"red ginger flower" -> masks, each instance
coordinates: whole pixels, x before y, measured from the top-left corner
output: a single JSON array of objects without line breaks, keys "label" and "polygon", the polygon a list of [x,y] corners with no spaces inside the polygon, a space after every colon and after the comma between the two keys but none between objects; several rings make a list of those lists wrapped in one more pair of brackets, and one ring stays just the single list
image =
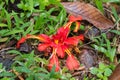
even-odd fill
[{"label": "red ginger flower", "polygon": [[57,50],[56,52],[59,57],[63,58],[65,55],[65,51],[64,47],[68,48],[68,47],[72,45],[76,46],[77,45],[79,40],[83,40],[84,36],[83,38],[83,35],[72,37],[68,37],[69,29],[68,27],[64,28],[66,27],[63,27],[59,28],[56,34],[49,38],[50,39],[52,39],[47,41],[48,42],[44,42],[38,45],[38,50],[43,51],[48,47],[51,47]]},{"label": "red ginger flower", "polygon": [[[82,35],[72,37],[68,37],[68,35],[70,31],[70,27],[73,22],[76,22],[76,27],[74,31],[77,31],[79,27],[80,23],[78,22],[77,21],[77,20],[81,20],[83,18],[79,17],[70,16],[69,18],[69,22],[64,26],[58,29],[57,33],[53,35],[50,37],[44,34],[41,34],[37,36],[31,35],[29,35],[20,39],[17,44],[17,48],[18,48],[21,46],[19,45],[23,43],[27,40],[25,39],[31,38],[35,38],[41,41],[41,42],[43,42],[38,45],[38,49],[39,51],[43,51],[46,50],[47,47],[51,47],[53,48],[53,52],[49,62],[49,63],[48,67],[50,71],[53,65],[57,66],[56,67],[55,71],[58,71],[59,69],[59,64],[57,56],[62,58],[64,58],[65,54],[65,51],[68,55],[68,57],[66,62],[68,69],[72,70],[78,68],[79,66],[79,64],[75,57],[71,54],[68,48],[72,45],[77,46],[79,40],[84,40],[84,36]],[[70,62],[72,62],[72,65],[70,65]],[[57,52],[57,55],[56,54]]]}]

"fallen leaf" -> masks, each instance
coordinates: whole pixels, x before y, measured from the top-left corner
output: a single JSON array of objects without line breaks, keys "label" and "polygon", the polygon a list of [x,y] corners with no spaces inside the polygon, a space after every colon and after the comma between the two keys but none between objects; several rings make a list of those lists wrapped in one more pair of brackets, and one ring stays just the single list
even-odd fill
[{"label": "fallen leaf", "polygon": [[120,80],[120,64],[117,65],[117,66],[110,77],[109,78],[108,80]]},{"label": "fallen leaf", "polygon": [[81,2],[63,2],[62,4],[67,11],[69,13],[75,16],[82,16],[83,20],[86,20],[91,23],[96,27],[100,29],[101,30],[108,29],[113,27],[113,25],[112,21],[111,21],[104,16],[98,9],[87,3]]},{"label": "fallen leaf", "polygon": [[88,49],[84,49],[80,51],[82,52],[80,54],[82,55],[79,55],[79,59],[80,63],[84,65],[86,69],[88,69],[96,65],[97,61],[97,57],[94,52],[94,51]]}]

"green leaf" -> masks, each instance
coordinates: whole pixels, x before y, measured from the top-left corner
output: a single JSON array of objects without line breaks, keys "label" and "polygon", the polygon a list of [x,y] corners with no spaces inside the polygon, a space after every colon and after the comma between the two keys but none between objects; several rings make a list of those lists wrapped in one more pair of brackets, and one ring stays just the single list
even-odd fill
[{"label": "green leaf", "polygon": [[85,30],[85,26],[84,25],[80,25],[80,30]]},{"label": "green leaf", "polygon": [[103,5],[102,0],[95,0],[95,3],[98,9],[103,13],[104,13]]},{"label": "green leaf", "polygon": [[115,8],[112,6],[111,8],[114,16],[116,20],[116,22],[119,18],[119,17]]},{"label": "green leaf", "polygon": [[38,70],[40,71],[48,74],[49,72],[44,68],[39,68]]},{"label": "green leaf", "polygon": [[6,16],[8,27],[10,30],[11,28],[11,24],[12,26],[11,19],[11,15],[5,10],[4,9]]},{"label": "green leaf", "polygon": [[104,75],[103,80],[107,80],[109,79],[105,76]]},{"label": "green leaf", "polygon": [[108,68],[106,68],[104,72],[105,77],[106,76],[110,76],[112,72],[112,70]]},{"label": "green leaf", "polygon": [[3,68],[3,64],[1,62],[0,64],[0,69],[2,69]]},{"label": "green leaf", "polygon": [[10,0],[12,4],[13,2],[14,4],[15,0]]},{"label": "green leaf", "polygon": [[116,3],[120,3],[120,0],[101,0],[104,2]]},{"label": "green leaf", "polygon": [[104,70],[106,67],[104,63],[100,62],[99,65],[99,69]]},{"label": "green leaf", "polygon": [[32,12],[34,8],[33,0],[28,0],[29,4],[29,8],[31,11]]},{"label": "green leaf", "polygon": [[98,68],[92,67],[91,69],[90,67],[90,72],[95,75],[96,74],[98,73]]},{"label": "green leaf", "polygon": [[103,78],[103,74],[99,72],[98,74],[97,72],[97,77],[101,79]]},{"label": "green leaf", "polygon": [[0,38],[0,42],[6,42],[8,39],[8,37],[4,37],[6,38]]},{"label": "green leaf", "polygon": [[31,30],[32,32],[33,28],[33,24],[31,27],[30,25],[24,33],[24,36],[30,33]]},{"label": "green leaf", "polygon": [[105,48],[94,44],[93,47],[97,50],[101,52],[106,53],[107,51]]},{"label": "green leaf", "polygon": [[120,0],[109,0],[109,2],[113,2],[120,3]]},{"label": "green leaf", "polygon": [[[24,66],[24,63],[16,59],[17,60],[13,63],[15,64],[19,64],[20,66]],[[17,58],[19,57],[18,55]],[[20,58],[21,58],[21,57],[20,56]]]},{"label": "green leaf", "polygon": [[0,27],[7,27],[9,25],[2,23],[0,23]]},{"label": "green leaf", "polygon": [[13,13],[16,15],[13,15],[15,20],[15,24],[18,29],[20,28],[20,23],[23,23],[24,24],[23,20],[18,17],[18,13],[17,15],[14,11]]},{"label": "green leaf", "polygon": [[110,51],[110,59],[113,63],[115,55],[116,51],[116,47],[113,47]]},{"label": "green leaf", "polygon": [[120,35],[120,31],[118,30],[111,30],[110,32],[114,33],[118,35]]},{"label": "green leaf", "polygon": [[8,50],[7,53],[12,54],[17,54],[21,55],[21,53],[19,51],[15,50]]},{"label": "green leaf", "polygon": [[20,67],[15,67],[15,70],[19,72],[29,73],[28,74],[31,72],[27,67],[23,66],[18,66]]},{"label": "green leaf", "polygon": [[20,30],[14,29],[14,30],[7,32],[9,33],[4,34],[4,36],[7,36],[12,35],[18,33],[24,32],[24,30]]},{"label": "green leaf", "polygon": [[2,78],[0,80],[13,80],[13,79],[6,77]]},{"label": "green leaf", "polygon": [[5,77],[10,76],[8,77],[13,76],[14,76],[14,74],[6,71],[1,73],[0,72],[0,77]]}]

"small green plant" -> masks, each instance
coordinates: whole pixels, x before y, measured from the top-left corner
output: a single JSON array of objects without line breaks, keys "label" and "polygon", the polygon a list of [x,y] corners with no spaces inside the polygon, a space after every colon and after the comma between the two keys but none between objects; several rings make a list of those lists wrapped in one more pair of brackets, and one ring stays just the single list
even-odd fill
[{"label": "small green plant", "polygon": [[94,0],[97,7],[100,11],[104,14],[103,1],[101,0]]},{"label": "small green plant", "polygon": [[4,68],[2,63],[0,63],[0,80],[12,80],[14,79],[11,79],[15,77],[14,73],[6,71],[5,68],[5,66]]},{"label": "small green plant", "polygon": [[104,53],[110,60],[112,62],[113,62],[115,55],[116,51],[116,47],[115,46],[111,46],[111,44],[110,40],[107,39],[106,34],[102,34],[102,37],[98,37],[93,40],[95,43],[91,45],[94,47],[94,48],[100,52]]},{"label": "small green plant", "polygon": [[10,50],[9,52],[8,50],[8,54],[16,54],[19,56],[15,57],[14,62],[11,67],[11,70],[10,71],[6,71],[2,64],[0,64],[0,80],[16,80],[14,79],[19,78],[23,79],[22,78],[26,80],[60,80],[58,79],[63,80],[75,80],[69,72],[68,74],[68,70],[65,68],[62,69],[61,72],[55,72],[55,66],[53,66],[52,70],[49,72],[46,68],[46,67],[48,63],[48,61],[44,58],[40,58],[39,56],[35,55],[33,51],[32,52],[27,54],[21,53],[18,51],[14,50]]},{"label": "small green plant", "polygon": [[[66,21],[67,20],[66,16],[66,12],[60,4],[61,3],[57,0],[58,1],[51,0],[47,0],[43,1],[39,0],[22,0],[18,5],[19,8],[23,10],[20,13],[12,11],[13,12],[9,12],[5,9],[7,8],[4,8],[4,4],[8,5],[8,0],[5,1],[7,2],[2,2],[0,8],[1,12],[0,17],[0,27],[1,29],[0,34],[1,38],[0,36],[0,42],[6,42],[12,39],[17,39],[17,40],[21,38],[21,36],[25,36],[27,34],[35,34],[44,33],[49,35],[54,33],[57,29],[58,27],[63,25]],[[46,9],[44,8],[50,5],[53,4],[54,7],[55,5],[55,7],[48,9]],[[10,0],[13,2],[14,4],[14,0]],[[55,14],[52,13],[57,12],[57,14]],[[33,15],[36,14],[38,15]]]},{"label": "small green plant", "polygon": [[99,63],[99,67],[98,68],[94,67],[91,68],[90,71],[93,75],[96,75],[96,79],[93,80],[108,80],[108,78],[111,74],[114,67],[113,65],[106,65],[103,63]]}]

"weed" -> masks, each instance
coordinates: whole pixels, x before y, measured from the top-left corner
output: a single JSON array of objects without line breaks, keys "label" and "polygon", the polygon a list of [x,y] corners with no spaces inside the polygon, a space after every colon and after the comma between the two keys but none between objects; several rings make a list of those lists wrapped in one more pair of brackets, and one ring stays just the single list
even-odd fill
[{"label": "weed", "polygon": [[100,37],[95,38],[94,40],[96,44],[92,44],[93,47],[97,50],[103,53],[109,58],[111,62],[113,62],[115,55],[116,51],[116,47],[115,46],[111,46],[111,44],[110,39],[109,41],[106,37],[106,34],[102,34],[102,38]]},{"label": "weed", "polygon": [[115,66],[113,65],[106,65],[103,63],[99,63],[99,67],[98,68],[94,67],[91,68],[90,71],[94,76],[95,74],[97,78],[93,80],[108,80],[108,78],[111,74],[114,67],[115,69]]}]

